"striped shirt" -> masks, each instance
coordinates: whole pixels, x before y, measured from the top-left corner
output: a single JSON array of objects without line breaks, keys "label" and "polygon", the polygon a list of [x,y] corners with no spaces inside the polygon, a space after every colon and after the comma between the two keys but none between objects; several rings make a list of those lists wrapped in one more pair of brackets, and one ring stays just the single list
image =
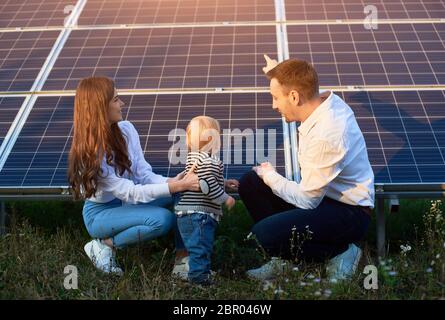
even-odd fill
[{"label": "striped shirt", "polygon": [[222,204],[226,201],[229,196],[224,189],[223,164],[220,160],[212,156],[205,152],[189,152],[187,156],[186,171],[188,172],[192,166],[196,163],[196,173],[199,179],[201,191],[186,191],[182,193],[181,199],[175,207],[175,211],[177,215],[187,214],[194,212],[203,212],[212,216],[215,220],[219,221],[222,214]]}]

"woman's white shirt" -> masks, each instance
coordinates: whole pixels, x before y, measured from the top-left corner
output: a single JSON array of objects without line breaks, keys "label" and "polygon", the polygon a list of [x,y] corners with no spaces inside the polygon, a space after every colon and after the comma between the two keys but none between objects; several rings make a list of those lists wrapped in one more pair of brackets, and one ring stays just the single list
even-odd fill
[{"label": "woman's white shirt", "polygon": [[101,166],[103,173],[99,176],[97,190],[95,195],[87,200],[101,203],[105,203],[117,198],[126,203],[134,204],[141,203],[147,203],[159,198],[170,196],[170,193],[166,177],[154,173],[150,164],[145,160],[140,143],[139,135],[131,122],[127,121],[120,121],[118,124],[127,143],[129,158],[131,162],[131,169],[132,173],[130,176],[127,171],[121,176],[117,175],[114,167],[107,164],[104,156]]}]

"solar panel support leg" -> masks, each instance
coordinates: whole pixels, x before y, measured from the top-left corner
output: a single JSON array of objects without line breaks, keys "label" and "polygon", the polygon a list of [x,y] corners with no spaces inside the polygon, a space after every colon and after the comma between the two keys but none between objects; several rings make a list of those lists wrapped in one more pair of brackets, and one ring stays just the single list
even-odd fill
[{"label": "solar panel support leg", "polygon": [[6,221],[6,215],[7,217],[6,207],[4,202],[0,202],[0,236],[4,235],[6,232],[6,225],[5,227]]},{"label": "solar panel support leg", "polygon": [[377,239],[377,252],[379,257],[384,257],[385,255],[385,247],[386,243],[385,234],[385,218],[384,207],[385,199],[383,198],[377,198],[376,217]]}]

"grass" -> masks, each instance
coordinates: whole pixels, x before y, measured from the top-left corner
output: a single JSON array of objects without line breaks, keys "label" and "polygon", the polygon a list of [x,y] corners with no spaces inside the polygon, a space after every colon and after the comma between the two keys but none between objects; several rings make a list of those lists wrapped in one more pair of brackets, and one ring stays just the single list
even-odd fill
[{"label": "grass", "polygon": [[[266,259],[252,242],[245,240],[253,223],[239,200],[234,209],[226,214],[218,229],[212,264],[212,268],[218,272],[217,286],[203,289],[174,280],[169,276],[174,261],[173,234],[142,245],[119,251],[118,260],[126,272],[121,278],[107,276],[95,270],[83,251],[83,246],[89,239],[82,220],[82,202],[11,202],[6,204],[10,217],[8,234],[0,240],[0,299],[247,299],[443,299],[445,295],[445,227],[440,203],[433,204],[428,200],[401,200],[399,213],[387,214],[387,234],[389,254],[385,261],[377,261],[375,251],[375,220],[371,224],[367,238],[362,244],[364,255],[359,270],[351,281],[331,283],[326,278],[324,265],[299,265],[298,270],[291,269],[274,281],[262,283],[247,279],[243,274],[247,269],[257,266]],[[365,290],[363,284],[365,276],[362,272],[367,264],[377,265],[379,290]],[[68,290],[64,288],[64,268],[68,265],[76,266],[78,271],[78,290]],[[412,249],[402,252],[400,245],[409,245]]]}]

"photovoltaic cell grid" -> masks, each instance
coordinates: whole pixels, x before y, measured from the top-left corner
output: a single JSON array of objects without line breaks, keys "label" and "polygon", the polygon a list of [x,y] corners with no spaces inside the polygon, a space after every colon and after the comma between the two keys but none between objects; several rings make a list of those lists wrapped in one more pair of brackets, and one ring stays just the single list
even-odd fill
[{"label": "photovoltaic cell grid", "polygon": [[220,22],[261,21],[275,21],[275,13],[274,0],[221,0],[217,1],[199,0],[182,0],[184,1],[170,0],[157,1],[149,0],[89,0],[79,19],[79,25],[122,24],[143,24],[176,23],[197,23]]},{"label": "photovoltaic cell grid", "polygon": [[367,146],[369,158],[375,174],[375,183],[442,183],[445,176],[445,102],[445,91],[389,91],[367,92],[350,92],[336,93],[350,105],[354,112],[358,123],[364,135]]},{"label": "photovoltaic cell grid", "polygon": [[[140,135],[141,144],[147,161],[152,165],[155,172],[170,176],[177,174],[184,169],[184,164],[170,164],[168,151],[173,144],[177,142],[174,135],[169,139],[172,128],[185,129],[190,119],[202,114],[214,117],[219,120],[223,133],[235,135],[243,141],[241,163],[235,162],[235,153],[232,151],[229,162],[226,154],[221,156],[225,163],[225,177],[230,178],[238,178],[260,160],[246,141],[250,138],[241,138],[242,133],[248,135],[245,129],[252,130],[263,129],[265,133],[266,151],[269,139],[276,138],[276,145],[273,149],[276,153],[276,165],[279,172],[284,174],[284,158],[281,117],[270,107],[270,95],[266,93],[222,93],[216,94],[141,95],[127,96],[120,97],[126,104],[124,111],[124,118],[132,122]],[[66,186],[67,158],[71,143],[72,131],[73,97],[56,97],[39,97],[8,158],[3,169],[0,173],[0,186]],[[264,152],[258,156],[269,155],[260,148],[255,152]],[[232,137],[231,149],[236,152],[234,141]],[[250,155],[254,156],[250,164]]]},{"label": "photovoltaic cell grid", "polygon": [[[204,27],[120,30],[81,30],[73,31],[44,89],[51,90],[74,89],[81,78],[92,75],[105,75],[115,78],[118,89],[133,89],[235,87],[243,86],[262,87],[269,85],[261,73],[263,52],[276,57],[275,27]],[[287,25],[290,56],[308,60],[314,63],[323,86],[350,85],[431,85],[444,83],[444,23],[405,24],[378,24],[378,30],[365,30],[362,25]],[[353,109],[366,140],[370,160],[378,183],[442,183],[445,172],[444,152],[445,146],[444,91],[416,91],[348,92],[338,93]],[[166,137],[172,128],[185,127],[189,119],[195,115],[206,114],[220,119],[222,127],[237,128],[276,129],[279,142],[277,153],[278,170],[284,172],[281,120],[272,112],[269,94],[186,94],[182,95],[160,95],[126,96],[126,117],[138,128],[146,157],[156,172],[171,176],[182,170],[182,165],[169,165],[167,149],[173,142]],[[35,106],[0,175],[0,186],[66,186],[67,153],[70,145],[73,97],[39,97]],[[237,3],[233,6],[206,6],[201,2],[156,1],[158,14],[151,16],[152,23],[166,23],[236,21],[249,21],[249,14],[258,20],[271,20],[261,13],[270,2],[256,1],[255,10],[246,11],[243,4]],[[99,1],[90,0],[87,4],[97,9],[85,7],[79,24],[150,23],[144,7],[148,1],[131,2],[109,1],[110,7]],[[352,0],[305,2],[302,9],[297,3],[286,1],[287,20],[360,19],[364,17],[363,6]],[[399,19],[443,18],[443,1],[411,1],[391,0],[372,3],[378,8],[379,18]],[[251,168],[251,164],[226,166],[226,176],[236,178]],[[2,113],[10,104],[20,106],[21,100],[1,100]],[[0,77],[11,84],[6,90],[12,90],[15,81]],[[318,5],[318,18],[314,11],[314,5]],[[11,120],[0,121],[9,127]],[[29,42],[21,48],[30,50]],[[274,6],[268,13],[273,16]],[[256,116],[249,116],[254,109]],[[222,106],[230,106],[229,111]]]},{"label": "photovoltaic cell grid", "polygon": [[0,146],[6,136],[8,131],[18,112],[25,98],[21,97],[0,97]]},{"label": "photovoltaic cell grid", "polygon": [[370,12],[364,13],[364,8],[369,5],[373,5],[377,10],[377,15],[378,19],[439,19],[445,17],[445,3],[441,0],[375,0],[371,1],[359,0],[303,0],[297,1],[287,0],[285,3],[287,20],[335,20],[340,19],[344,20],[351,19],[364,19]]},{"label": "photovoltaic cell grid", "polygon": [[325,86],[374,85],[445,85],[445,79],[445,24],[424,23],[426,24],[382,24],[378,26],[378,30],[367,30],[361,25],[320,25],[288,26],[289,51],[292,58],[304,59],[313,63],[319,75],[320,85]]},{"label": "photovoltaic cell grid", "polygon": [[63,26],[65,18],[71,13],[72,7],[67,7],[76,5],[77,0],[2,0],[0,4],[0,28],[33,27]]},{"label": "photovoltaic cell grid", "polygon": [[34,32],[0,32],[0,91],[29,91],[49,54],[60,31],[38,31]]},{"label": "photovoltaic cell grid", "polygon": [[263,53],[277,56],[276,32],[273,26],[249,26],[247,27],[224,27],[170,28],[110,30],[78,30],[71,33],[44,86],[44,90],[62,90],[75,89],[80,79],[89,76],[107,76],[115,79],[116,85],[119,89],[209,88],[220,87],[268,87],[268,82],[262,73]]}]

